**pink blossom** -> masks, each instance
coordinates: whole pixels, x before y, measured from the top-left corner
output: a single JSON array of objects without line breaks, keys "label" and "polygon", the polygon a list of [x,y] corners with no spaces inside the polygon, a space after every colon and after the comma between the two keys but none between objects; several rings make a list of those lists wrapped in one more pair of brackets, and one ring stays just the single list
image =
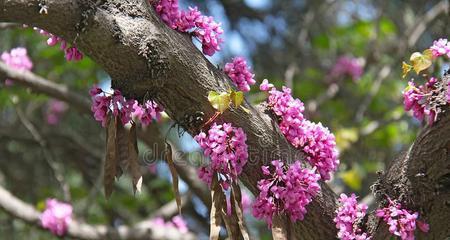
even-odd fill
[{"label": "pink blossom", "polygon": [[156,227],[171,227],[175,228],[181,233],[187,233],[188,231],[188,229],[187,224],[183,217],[179,215],[175,216],[169,221],[165,221],[162,217],[157,217],[150,220],[151,223]]},{"label": "pink blossom", "polygon": [[196,22],[196,28],[193,32],[197,39],[201,42],[202,46],[202,50],[205,55],[212,56],[216,52],[221,50],[219,45],[224,41],[221,37],[223,31],[220,23],[215,22],[213,17],[209,16],[201,16]]},{"label": "pink blossom", "polygon": [[157,173],[157,165],[158,164],[154,163],[149,165],[148,166],[147,168],[150,173],[154,175]]},{"label": "pink blossom", "polygon": [[216,22],[212,16],[204,16],[197,8],[189,7],[188,11],[180,11],[179,8],[178,0],[159,0],[154,5],[155,10],[166,24],[173,29],[183,32],[190,32],[201,42],[203,53],[207,55],[212,56],[215,52],[220,50],[220,45],[224,40],[220,37],[223,33],[221,26],[221,24]]},{"label": "pink blossom", "polygon": [[339,164],[338,153],[336,146],[335,138],[333,134],[325,127],[323,127],[321,123],[317,124],[307,120],[306,120],[299,126],[301,134],[292,138],[290,140],[293,145],[301,148],[307,155],[307,160],[311,165],[316,167],[321,176],[325,180],[330,180],[330,173],[336,171]]},{"label": "pink blossom", "polygon": [[63,236],[67,232],[68,226],[72,219],[72,206],[69,204],[60,202],[55,199],[47,199],[46,203],[46,207],[45,211],[41,214],[40,219],[42,227],[51,231],[55,235],[59,236]]},{"label": "pink blossom", "polygon": [[179,9],[178,0],[161,0],[156,3],[154,7],[156,11],[164,22],[170,27],[175,29],[176,27],[175,22],[179,19],[180,15]]},{"label": "pink blossom", "polygon": [[72,61],[70,60],[78,61],[82,59],[83,57],[83,55],[76,47],[72,46],[65,49],[65,56],[67,61]]},{"label": "pink blossom", "polygon": [[247,138],[242,128],[233,127],[231,123],[224,123],[220,125],[214,123],[208,131],[207,133],[201,132],[193,138],[199,143],[204,152],[204,155],[210,157],[211,161],[209,166],[201,168],[199,174],[200,178],[205,180],[209,185],[211,181],[213,172],[219,173],[221,177],[219,181],[224,189],[227,189],[230,183],[236,180],[238,175],[242,172],[243,168],[247,161],[248,157],[247,146],[246,142]]},{"label": "pink blossom", "polygon": [[138,113],[141,115],[138,118],[145,127],[154,121],[159,121],[161,118],[161,112],[165,110],[155,102],[150,100],[147,100],[144,105],[140,105],[139,107],[135,108],[135,110],[142,111],[142,113]]},{"label": "pink blossom", "polygon": [[274,85],[269,83],[267,79],[264,79],[260,86],[260,90],[263,91],[267,91],[273,88],[274,86]]},{"label": "pink blossom", "polygon": [[182,11],[180,12],[180,16],[176,21],[176,29],[181,32],[186,32],[196,27],[196,23],[201,19],[202,15],[200,11],[199,11],[197,7],[189,7],[188,11]]},{"label": "pink blossom", "polygon": [[187,233],[188,231],[188,229],[187,224],[183,217],[182,217],[179,215],[172,217],[171,221],[176,228],[182,233]]},{"label": "pink blossom", "polygon": [[346,194],[341,194],[339,199],[340,205],[336,212],[336,216],[334,219],[334,221],[338,230],[338,238],[344,240],[367,240],[372,239],[358,226],[358,222],[362,220],[366,214],[367,209],[367,205],[363,204],[358,204],[354,193],[349,198]]},{"label": "pink blossom", "polygon": [[158,120],[160,119],[163,108],[159,106],[154,102],[149,100],[144,105],[140,105],[135,99],[126,99],[119,90],[114,90],[112,94],[108,94],[98,87],[94,85],[89,92],[92,99],[92,104],[91,109],[94,114],[94,118],[98,121],[101,122],[103,127],[105,127],[108,113],[120,118],[123,125],[129,123],[132,119],[134,117],[140,120],[143,125],[148,125],[154,120]]},{"label": "pink blossom", "polygon": [[244,191],[242,191],[242,196],[241,200],[243,212],[245,213],[249,211],[251,206],[252,200],[252,199],[248,193]]},{"label": "pink blossom", "polygon": [[340,56],[333,67],[330,72],[330,76],[333,78],[338,78],[342,76],[348,75],[352,77],[353,81],[355,81],[359,80],[363,73],[363,65],[360,59],[346,56]]},{"label": "pink blossom", "polygon": [[248,92],[250,89],[250,85],[252,85],[256,83],[254,76],[255,76],[247,65],[247,64],[246,60],[242,57],[236,57],[232,59],[232,62],[228,63],[225,64],[224,72],[228,75],[233,82],[233,83],[237,85],[238,89],[244,92]]},{"label": "pink blossom", "polygon": [[[256,218],[265,219],[270,227],[272,223],[272,219],[275,214],[280,214],[284,213],[288,215],[292,221],[303,220],[304,216],[307,212],[306,207],[312,200],[312,199],[320,190],[320,186],[318,182],[320,175],[316,174],[314,170],[303,168],[298,160],[289,166],[278,160],[272,161],[272,162],[271,170],[269,174],[264,174],[267,178],[258,181],[258,188],[260,192],[253,206],[253,214]],[[263,172],[267,173],[265,170]]]},{"label": "pink blossom", "polygon": [[289,142],[295,147],[303,150],[307,155],[307,161],[316,168],[324,180],[329,180],[331,172],[335,171],[339,164],[338,153],[334,135],[320,123],[317,124],[307,120],[303,117],[304,105],[299,99],[294,99],[291,94],[291,89],[284,87],[281,92],[266,81],[263,81],[261,88],[269,92],[268,102],[268,106],[274,113],[278,117],[280,130]]},{"label": "pink blossom", "polygon": [[402,93],[403,94],[405,111],[413,110],[413,116],[421,121],[427,116],[427,120],[430,125],[435,121],[437,117],[436,110],[431,103],[432,99],[432,92],[435,88],[434,84],[438,81],[437,78],[431,77],[426,84],[421,86],[417,87],[413,81],[408,81],[408,87],[406,87]]},{"label": "pink blossom", "polygon": [[91,96],[92,100],[91,110],[94,114],[95,121],[96,120],[100,122],[101,122],[103,127],[106,127],[107,115],[110,110],[111,100],[111,96],[107,96],[100,88],[94,85],[89,92]]},{"label": "pink blossom", "polygon": [[[28,71],[32,69],[33,65],[33,64],[27,53],[27,49],[20,47],[16,48],[14,48],[9,52],[6,51],[1,54],[0,59],[2,61],[7,65],[17,70],[23,70]],[[5,83],[8,87],[9,86],[13,84],[13,80],[9,79],[6,79]]]},{"label": "pink blossom", "polygon": [[198,169],[198,175],[201,180],[205,182],[209,185],[211,184],[212,176],[213,178],[213,173],[209,166],[203,166]]},{"label": "pink blossom", "polygon": [[403,240],[414,240],[414,232],[416,228],[416,222],[422,232],[427,232],[429,229],[429,225],[416,219],[420,215],[416,212],[412,213],[409,211],[401,207],[401,204],[395,202],[388,198],[389,203],[387,207],[380,209],[376,209],[376,216],[380,218],[389,225],[389,232],[399,237]]},{"label": "pink blossom", "polygon": [[51,125],[57,125],[59,122],[61,118],[64,113],[68,108],[67,104],[65,102],[53,99],[48,102],[46,112],[46,119],[48,124]]},{"label": "pink blossom", "polygon": [[145,126],[149,125],[153,121],[159,121],[161,118],[161,112],[165,110],[155,102],[150,100],[148,100],[142,105],[135,101],[132,107],[133,107],[133,111],[132,116],[141,121],[141,123]]},{"label": "pink blossom", "polygon": [[445,55],[450,58],[450,43],[447,39],[443,38],[441,38],[439,39],[434,41],[432,46],[430,48],[434,57],[437,57]]},{"label": "pink blossom", "polygon": [[46,31],[38,28],[32,28],[37,31],[42,35],[48,37],[47,41],[46,41],[48,46],[54,46],[58,44],[59,43],[61,43],[61,50],[63,50],[67,61],[77,61],[82,60],[83,56],[82,52],[74,45],[73,45],[69,47],[66,41],[62,38]]}]

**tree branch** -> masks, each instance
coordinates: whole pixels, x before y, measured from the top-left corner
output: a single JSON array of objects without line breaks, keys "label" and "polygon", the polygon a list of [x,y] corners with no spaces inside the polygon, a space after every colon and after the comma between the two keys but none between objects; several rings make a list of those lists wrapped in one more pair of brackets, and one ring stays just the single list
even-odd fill
[{"label": "tree branch", "polygon": [[55,98],[69,103],[76,108],[82,112],[90,114],[91,113],[90,106],[90,101],[86,98],[82,96],[71,91],[67,86],[54,83],[30,72],[26,71],[17,70],[10,67],[4,63],[0,61],[0,79],[10,78],[15,80],[14,81],[31,89],[37,92],[42,93]]},{"label": "tree branch", "polygon": [[[69,225],[67,235],[74,238],[86,240],[117,239],[126,240],[124,239],[137,240],[150,240],[175,239],[173,240],[183,239],[188,240],[197,238],[191,233],[180,233],[176,228],[170,227],[152,225],[149,221],[146,221],[139,223],[134,227],[119,226],[117,230],[104,225],[90,225],[73,220]],[[30,205],[17,198],[1,186],[0,187],[0,208],[4,209],[9,214],[14,217],[42,228],[40,224],[40,212]]]}]

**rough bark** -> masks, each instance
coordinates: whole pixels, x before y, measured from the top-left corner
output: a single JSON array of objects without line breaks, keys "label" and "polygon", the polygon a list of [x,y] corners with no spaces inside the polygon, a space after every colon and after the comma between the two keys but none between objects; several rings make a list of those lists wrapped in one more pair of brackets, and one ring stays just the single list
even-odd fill
[{"label": "rough bark", "polygon": [[[141,99],[151,97],[164,106],[168,115],[192,134],[197,134],[201,126],[191,126],[184,121],[186,116],[192,115],[199,111],[205,113],[205,121],[215,112],[207,100],[209,90],[224,91],[231,85],[226,76],[206,59],[192,44],[189,37],[171,30],[162,23],[145,0],[101,0],[96,2],[85,0],[47,0],[48,15],[39,15],[38,0],[31,1],[17,0],[10,1],[0,0],[0,21],[20,22],[39,27],[63,37],[70,42],[75,39],[78,47],[106,70],[112,78],[114,87],[120,89],[126,96]],[[441,141],[450,138],[450,133],[445,125],[450,117],[444,112],[441,121],[422,132],[417,141],[411,148],[407,157],[401,159],[401,171],[394,167],[386,175],[386,179],[391,179],[395,182],[408,180],[411,191],[412,206],[429,211],[423,215],[431,224],[430,236],[448,236],[448,229],[442,224],[450,221],[448,205],[448,178],[447,141]],[[230,110],[221,115],[217,120],[230,122],[244,129],[247,134],[250,158],[240,178],[253,193],[257,193],[256,183],[262,176],[259,166],[274,159],[289,161],[303,158],[301,153],[291,148],[279,131],[274,121],[262,110],[245,103],[245,107],[251,110],[250,114],[240,110]],[[322,191],[309,206],[305,220],[294,224],[293,230],[298,239],[334,239],[337,231],[332,221],[336,205],[336,196],[326,184],[322,184]],[[386,228],[376,226],[373,222],[369,227],[376,236],[386,234]],[[414,176],[424,171],[428,174],[425,181]],[[439,194],[429,192],[436,188],[436,184],[441,184]],[[386,183],[386,189],[392,188]]]}]

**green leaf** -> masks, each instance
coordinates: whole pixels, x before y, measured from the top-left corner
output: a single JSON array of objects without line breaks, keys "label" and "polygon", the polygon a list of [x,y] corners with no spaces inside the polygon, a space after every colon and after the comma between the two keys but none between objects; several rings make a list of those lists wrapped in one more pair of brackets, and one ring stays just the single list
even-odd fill
[{"label": "green leaf", "polygon": [[361,175],[355,167],[354,167],[351,169],[341,173],[340,176],[345,184],[354,190],[360,190],[362,186],[362,177]]},{"label": "green leaf", "polygon": [[358,134],[358,130],[355,128],[344,128],[337,130],[335,136],[336,134],[336,142],[338,146],[338,148],[342,151],[348,149],[351,145],[353,143],[357,141],[359,137]]},{"label": "green leaf", "polygon": [[402,78],[405,78],[408,73],[412,70],[413,66],[406,63],[407,62],[402,62]]},{"label": "green leaf", "polygon": [[410,60],[415,71],[418,74],[422,71],[428,68],[432,65],[432,54],[430,49],[428,49],[423,52],[424,53],[416,52],[415,52],[411,55]]},{"label": "green leaf", "polygon": [[237,108],[241,105],[244,99],[244,95],[242,91],[232,91],[230,94],[231,102],[232,100],[233,105]]},{"label": "green leaf", "polygon": [[219,93],[218,93],[214,91],[210,91],[208,97],[208,99],[212,106],[217,110],[222,113],[227,109],[229,108],[230,102],[230,93],[225,92]]}]

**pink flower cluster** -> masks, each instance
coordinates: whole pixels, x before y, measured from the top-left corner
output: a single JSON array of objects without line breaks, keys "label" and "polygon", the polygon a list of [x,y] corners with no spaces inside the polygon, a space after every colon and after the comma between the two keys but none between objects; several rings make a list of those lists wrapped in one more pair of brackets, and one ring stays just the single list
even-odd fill
[{"label": "pink flower cluster", "polygon": [[67,232],[68,226],[72,219],[72,206],[69,204],[60,202],[55,199],[47,199],[46,204],[46,208],[40,217],[40,221],[43,228],[50,230],[53,234],[59,236],[63,236]]},{"label": "pink flower cluster", "polygon": [[158,217],[151,219],[152,224],[158,227],[173,227],[177,229],[178,229],[179,232],[183,233],[187,233],[188,231],[188,229],[186,221],[179,215],[175,216],[171,219],[172,220],[166,222],[163,218],[159,217]]},{"label": "pink flower cluster", "polygon": [[232,62],[228,63],[225,64],[224,72],[226,73],[237,86],[240,91],[246,92],[250,91],[250,85],[252,85],[256,83],[254,76],[255,76],[247,65],[247,64],[246,60],[242,57],[236,57],[232,59]]},{"label": "pink flower cluster", "polygon": [[214,172],[218,173],[220,178],[219,182],[226,191],[231,183],[236,180],[238,176],[242,171],[243,167],[247,163],[248,155],[246,140],[247,140],[246,135],[242,129],[240,128],[233,127],[231,123],[224,123],[220,125],[214,123],[208,131],[208,133],[202,132],[195,136],[194,138],[203,150],[205,156],[210,156],[211,162],[209,166],[200,168],[199,177],[210,185]]},{"label": "pink flower cluster", "polygon": [[367,209],[367,205],[363,204],[358,204],[356,198],[355,194],[353,194],[349,197],[345,194],[341,194],[339,199],[340,205],[336,212],[336,216],[334,219],[334,221],[338,230],[338,238],[344,240],[367,240],[371,239],[363,230],[358,227],[358,222],[363,219],[366,214]]},{"label": "pink flower cluster", "polygon": [[317,124],[307,120],[303,117],[304,105],[299,99],[294,99],[291,94],[291,89],[283,86],[283,91],[279,91],[265,79],[259,88],[270,93],[267,101],[269,107],[279,119],[279,123],[280,129],[286,138],[294,147],[302,149],[307,155],[308,162],[315,167],[324,180],[329,180],[331,172],[336,170],[339,164],[338,153],[334,136],[327,128],[323,127],[321,123]]},{"label": "pink flower cluster", "polygon": [[316,167],[318,172],[324,180],[330,180],[330,173],[335,171],[339,164],[338,153],[337,149],[334,135],[330,132],[328,128],[324,127],[321,123],[316,123],[306,120],[305,119],[300,127],[304,133],[298,137],[299,141],[299,145],[307,155],[307,161],[312,165]]},{"label": "pink flower cluster", "polygon": [[264,219],[271,227],[273,215],[284,213],[288,215],[292,221],[303,220],[304,216],[307,212],[306,207],[317,194],[320,190],[320,186],[318,183],[320,176],[313,170],[302,168],[300,162],[297,161],[289,166],[285,165],[282,161],[275,160],[270,164],[273,166],[262,166],[263,174],[269,178],[258,180],[258,188],[260,192],[259,196],[257,197],[253,206],[253,215],[257,218]]},{"label": "pink flower cluster", "polygon": [[46,116],[46,120],[49,125],[57,125],[59,122],[61,118],[64,113],[68,108],[67,104],[65,102],[53,99],[47,103],[47,107],[45,115]]},{"label": "pink flower cluster", "polygon": [[424,119],[424,116],[427,116],[428,123],[431,124],[437,119],[436,110],[431,107],[430,102],[431,92],[434,88],[435,83],[438,81],[437,78],[431,77],[426,84],[421,86],[417,87],[413,81],[408,81],[408,87],[406,87],[402,93],[404,100],[404,107],[406,111],[412,110],[414,117],[421,121]]},{"label": "pink flower cluster", "polygon": [[[27,49],[20,47],[9,50],[11,51],[9,52],[6,51],[1,54],[0,59],[2,61],[7,65],[15,69],[20,70],[26,70],[28,71],[32,69],[33,65],[33,64],[27,53]],[[9,86],[13,84],[13,80],[9,79],[6,79],[5,84],[5,85]]]},{"label": "pink flower cluster", "polygon": [[156,103],[156,102],[148,100],[143,104],[142,105],[135,101],[133,107],[134,110],[132,116],[138,119],[139,119],[144,126],[148,126],[150,124],[154,121],[159,121],[161,118],[161,112],[165,110]]},{"label": "pink flower cluster", "polygon": [[215,52],[220,50],[220,44],[224,41],[221,37],[223,31],[220,23],[215,22],[213,17],[209,16],[203,16],[196,6],[195,8],[189,7],[189,11],[180,11],[179,8],[178,0],[159,0],[153,5],[156,11],[164,22],[170,27],[181,32],[190,32],[201,42],[203,53],[207,55],[212,56]]},{"label": "pink flower cluster", "polygon": [[68,46],[67,42],[63,39],[62,38],[57,36],[38,28],[33,28],[41,34],[45,36],[49,37],[47,41],[47,45],[51,46],[55,46],[56,44],[61,43],[60,49],[64,51],[66,60],[69,61],[78,61],[82,59],[83,58],[83,54],[73,45],[72,46]]},{"label": "pink flower cluster", "polygon": [[389,204],[386,208],[376,210],[376,216],[380,218],[384,221],[389,225],[389,232],[399,237],[403,240],[414,240],[414,232],[417,225],[422,232],[428,232],[429,226],[427,223],[417,220],[418,216],[418,212],[411,213],[407,210],[402,208],[400,204],[388,199]]},{"label": "pink flower cluster", "polygon": [[145,104],[141,105],[134,99],[126,99],[119,90],[114,90],[113,94],[108,94],[100,88],[94,85],[89,92],[92,99],[92,104],[91,109],[94,114],[94,118],[101,123],[105,128],[108,113],[112,113],[115,116],[119,116],[123,125],[124,125],[130,122],[133,116],[140,120],[143,125],[148,125],[154,120],[159,120],[161,116],[162,108],[154,102],[149,100]]},{"label": "pink flower cluster", "polygon": [[445,55],[450,58],[450,41],[446,40],[448,39],[441,38],[439,39],[434,41],[432,46],[430,48],[434,57],[437,57]]},{"label": "pink flower cluster", "polygon": [[343,76],[347,75],[352,77],[353,81],[355,81],[359,80],[363,73],[363,65],[361,61],[357,58],[350,57],[346,56],[340,56],[333,67],[330,72],[330,76],[335,79],[340,77]]}]

